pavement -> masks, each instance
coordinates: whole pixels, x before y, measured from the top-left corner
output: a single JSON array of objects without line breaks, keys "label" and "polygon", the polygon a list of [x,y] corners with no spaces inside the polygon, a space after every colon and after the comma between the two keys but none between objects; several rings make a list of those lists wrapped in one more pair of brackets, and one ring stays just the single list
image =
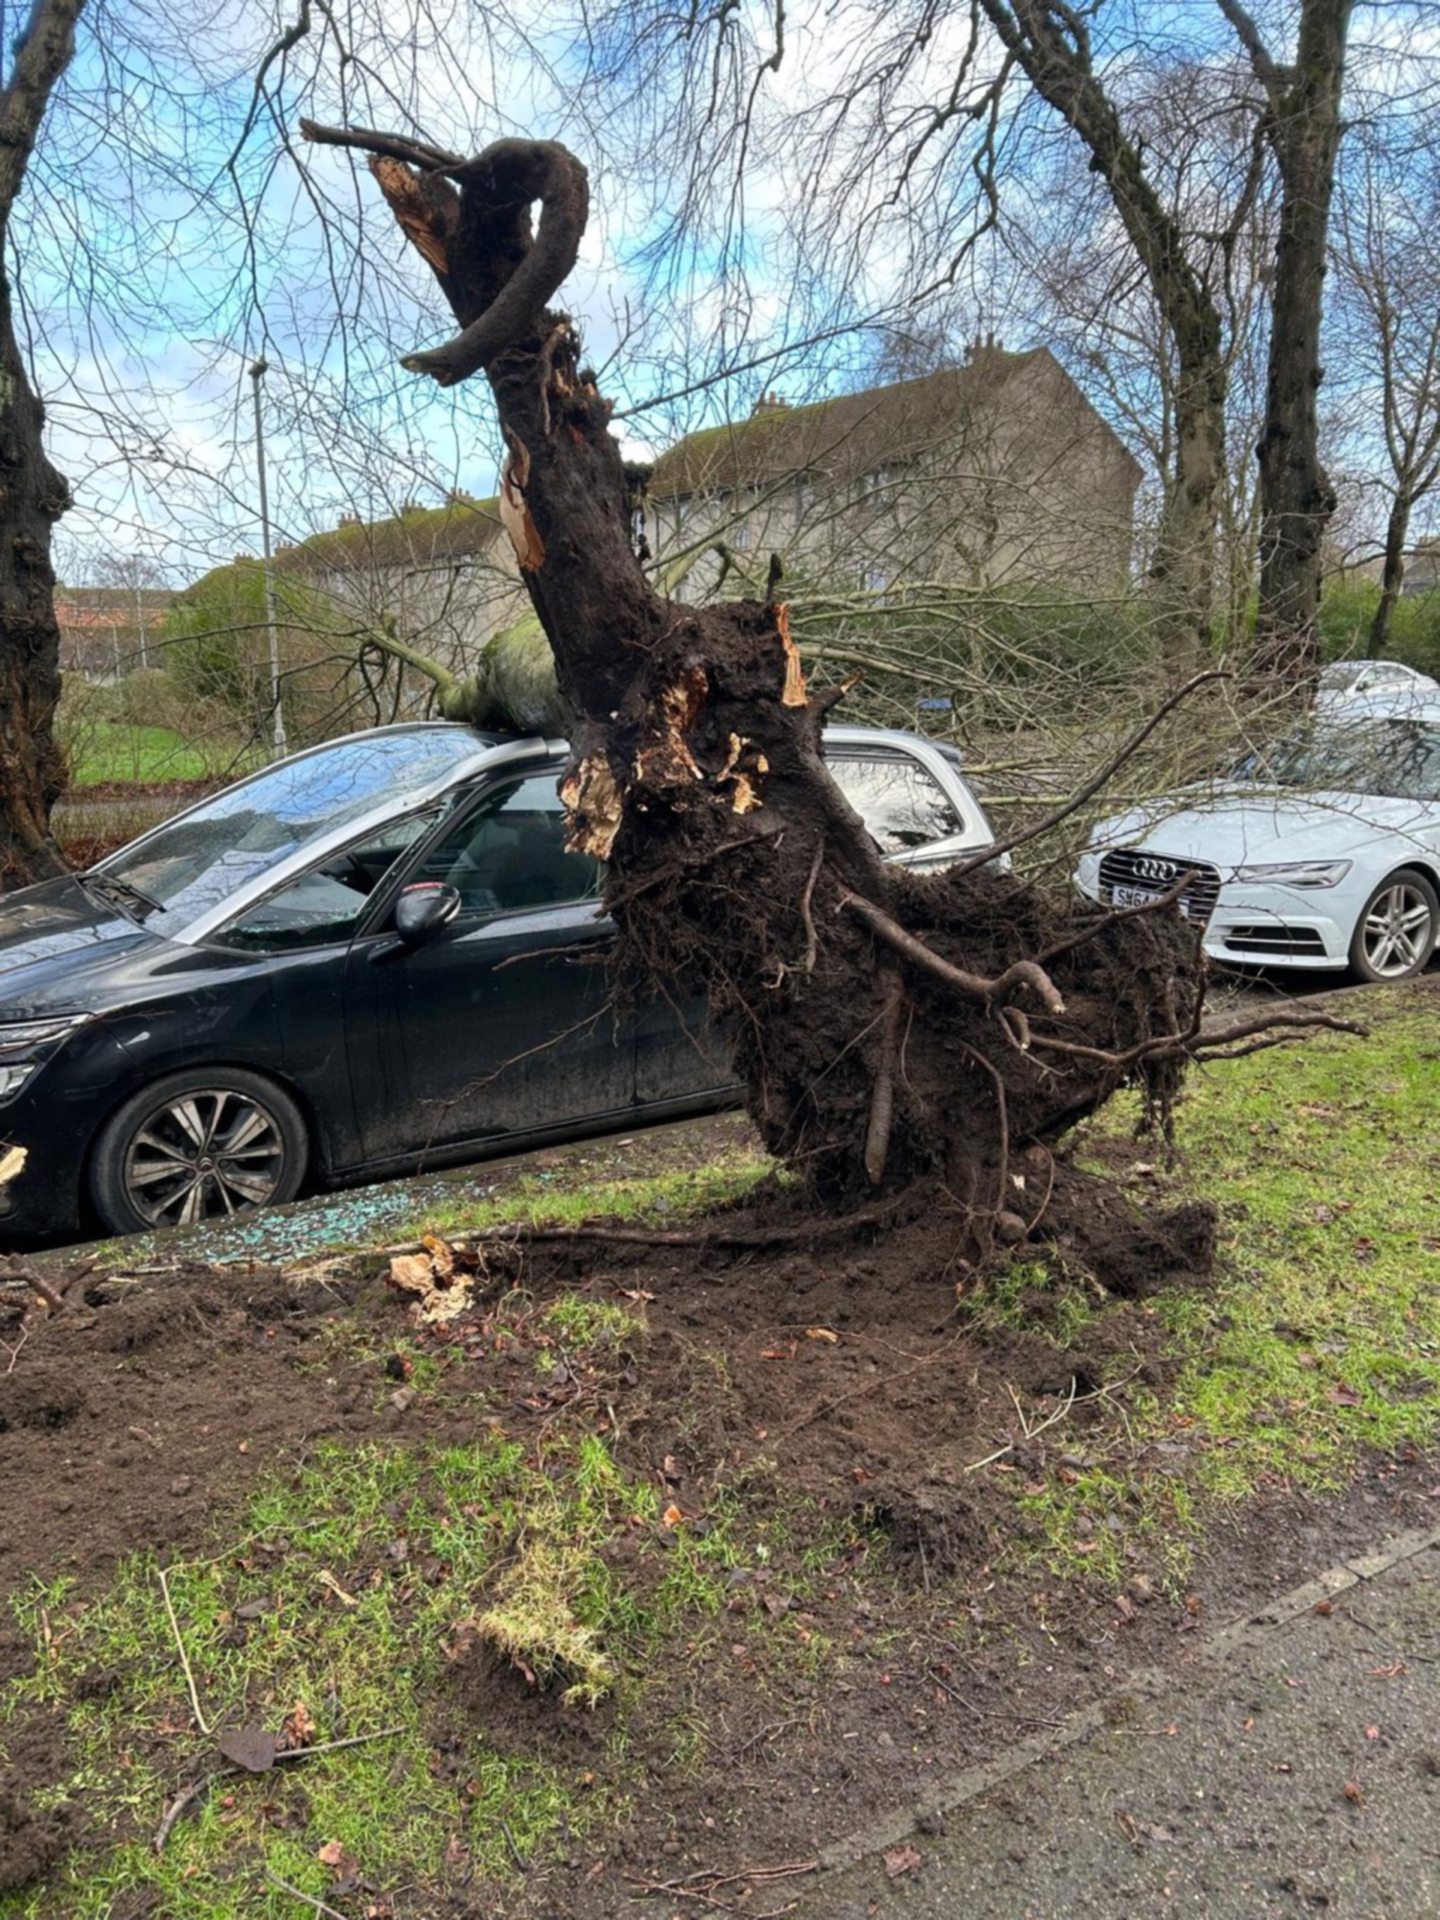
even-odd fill
[{"label": "pavement", "polygon": [[956,1782],[913,1815],[831,1850],[830,1858],[860,1855],[809,1887],[792,1920],[1131,1920],[1150,1915],[1242,1920],[1261,1914],[1418,1920],[1440,1915],[1440,1535],[1439,1531],[1402,1540],[1314,1580],[1257,1616],[1215,1634],[1181,1671],[1132,1675],[1119,1694]]}]

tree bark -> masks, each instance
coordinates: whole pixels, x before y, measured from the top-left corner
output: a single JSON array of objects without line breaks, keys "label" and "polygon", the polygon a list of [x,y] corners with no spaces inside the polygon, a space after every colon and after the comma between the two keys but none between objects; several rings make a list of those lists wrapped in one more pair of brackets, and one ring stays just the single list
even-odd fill
[{"label": "tree bark", "polygon": [[1117,213],[1146,277],[1176,354],[1176,466],[1163,511],[1152,569],[1157,605],[1172,662],[1182,672],[1190,672],[1208,650],[1213,605],[1217,519],[1225,469],[1225,407],[1227,383],[1219,312],[1187,255],[1182,226],[1162,202],[1146,172],[1141,148],[1126,135],[1114,106],[1093,69],[1087,31],[1073,8],[1040,0],[980,0],[993,29],[1040,96],[1073,128],[1091,154],[1090,166],[1105,180]]},{"label": "tree bark", "polygon": [[67,487],[45,456],[42,441],[43,408],[30,386],[13,330],[8,279],[0,267],[0,744],[0,886],[21,885],[63,870],[64,864],[49,829],[50,812],[64,785],[67,771],[52,728],[61,688],[50,542],[52,526],[67,504]]},{"label": "tree bark", "polygon": [[1266,417],[1258,450],[1262,507],[1259,604],[1252,671],[1261,683],[1309,680],[1318,662],[1316,627],[1322,582],[1322,541],[1337,500],[1319,453],[1316,395],[1323,378],[1320,342],[1330,211],[1341,132],[1340,108],[1351,0],[1302,0],[1294,66],[1282,68],[1270,55],[1253,20],[1235,0],[1219,0],[1268,96],[1267,135],[1281,176],[1282,188],[1268,372]]},{"label": "tree bark", "polygon": [[[571,154],[551,144],[504,141],[468,163],[386,138],[370,165],[402,228],[433,268],[463,330],[454,341],[414,359],[441,380],[470,360],[478,337],[509,453],[502,479],[505,520],[575,722],[564,794],[575,845],[606,862],[605,903],[619,930],[619,992],[671,999],[679,981],[701,990],[728,1034],[751,1112],[770,1150],[790,1162],[812,1196],[835,1206],[920,1185],[954,1222],[955,1247],[1026,1231],[1026,1195],[1046,1183],[1052,1143],[1126,1082],[1141,1083],[1156,1114],[1165,1112],[1185,1062],[1210,1043],[1198,1039],[1205,978],[1195,931],[1174,912],[1178,886],[1152,910],[1116,915],[1048,895],[995,866],[996,847],[940,874],[917,875],[887,864],[823,766],[821,729],[841,690],[807,690],[784,605],[772,598],[696,608],[654,592],[632,544],[632,492],[571,319],[543,306],[577,251],[588,202],[585,173]],[[375,150],[381,136],[301,126],[308,138]],[[528,208],[538,198],[545,212],[532,239]],[[523,278],[525,303],[504,297]]]},{"label": "tree bark", "polygon": [[4,263],[9,254],[8,222],[54,85],[74,55],[76,25],[85,0],[38,0],[16,49],[10,82],[0,93],[0,886],[22,884],[64,869],[50,829],[50,812],[65,782],[63,757],[53,735],[60,689],[59,640],[50,552],[53,525],[69,504],[68,488],[45,455],[42,433],[45,416],[15,336],[11,285]]},{"label": "tree bark", "polygon": [[1384,657],[1393,611],[1402,591],[1405,568],[1405,552],[1413,503],[1402,489],[1395,494],[1388,517],[1381,580],[1381,596],[1373,617],[1367,644],[1367,657],[1374,660]]}]

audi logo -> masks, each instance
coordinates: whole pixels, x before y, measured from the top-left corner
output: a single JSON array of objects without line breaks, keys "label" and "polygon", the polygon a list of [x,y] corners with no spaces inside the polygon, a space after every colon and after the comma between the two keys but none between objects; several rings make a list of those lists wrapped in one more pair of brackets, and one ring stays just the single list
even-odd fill
[{"label": "audi logo", "polygon": [[1153,856],[1139,856],[1135,862],[1135,872],[1141,877],[1158,882],[1167,882],[1175,880],[1180,872],[1176,862]]}]

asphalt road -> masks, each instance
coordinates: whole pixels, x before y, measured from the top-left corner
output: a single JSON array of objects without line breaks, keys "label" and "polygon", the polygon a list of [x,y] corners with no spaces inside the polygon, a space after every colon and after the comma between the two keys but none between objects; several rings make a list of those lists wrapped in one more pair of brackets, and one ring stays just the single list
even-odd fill
[{"label": "asphalt road", "polygon": [[1327,1920],[1419,1920],[1440,1915],[1440,1551],[1433,1546],[1393,1569],[1317,1603],[1251,1642],[1211,1650],[1188,1672],[1127,1701],[1089,1738],[1031,1767],[945,1817],[943,1830],[913,1837],[812,1888],[795,1912],[796,1920],[1138,1920],[1138,1916],[1203,1916],[1203,1920],[1245,1920],[1258,1915],[1325,1915]]}]

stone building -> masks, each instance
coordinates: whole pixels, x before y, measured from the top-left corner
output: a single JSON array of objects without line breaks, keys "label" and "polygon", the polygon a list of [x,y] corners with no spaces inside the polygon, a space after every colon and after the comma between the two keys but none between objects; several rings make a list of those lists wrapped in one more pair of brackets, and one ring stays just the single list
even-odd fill
[{"label": "stone building", "polygon": [[[1070,591],[1113,590],[1128,572],[1140,465],[1047,348],[1016,354],[988,344],[974,349],[964,365],[797,408],[769,394],[746,420],[692,434],[659,457],[650,484],[649,538],[662,560],[709,538],[724,542],[738,558],[779,552],[792,579],[880,592],[901,584],[931,581],[990,588],[1043,580]],[[703,584],[714,575],[708,566],[691,578]]]},{"label": "stone building", "polygon": [[[646,536],[661,562],[710,542],[722,543],[762,576],[771,550],[781,553],[794,592],[808,585],[874,592],[928,580],[990,588],[1045,580],[1071,593],[1115,589],[1128,572],[1140,465],[1046,348],[1013,354],[991,344],[975,348],[966,364],[812,405],[792,407],[770,394],[746,420],[690,434],[658,457],[650,482]],[[367,524],[351,519],[275,556],[281,621],[288,579],[371,625],[390,621],[400,638],[454,667],[473,661],[485,642],[515,619],[526,603],[496,501],[456,493],[440,508],[408,508],[390,519]],[[720,572],[720,557],[709,552],[680,587],[684,597],[699,598]]]}]

